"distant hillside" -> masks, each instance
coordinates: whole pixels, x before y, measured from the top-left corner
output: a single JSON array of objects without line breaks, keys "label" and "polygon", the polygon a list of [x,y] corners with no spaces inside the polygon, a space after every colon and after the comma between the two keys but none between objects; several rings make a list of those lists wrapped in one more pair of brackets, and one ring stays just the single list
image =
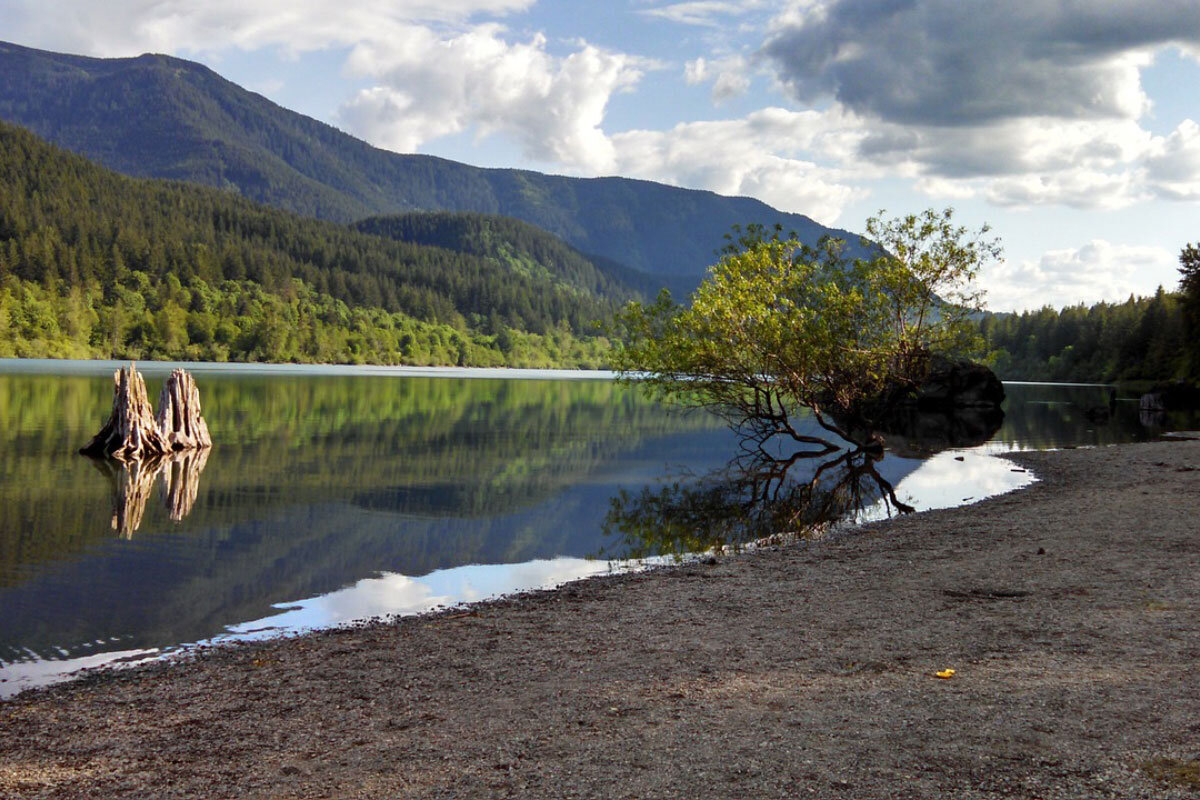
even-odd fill
[{"label": "distant hillside", "polygon": [[[614,280],[604,285],[618,296],[600,296],[527,256],[520,266],[489,257],[385,238],[259,205],[229,193],[187,183],[135,179],[120,175],[44,142],[22,128],[0,122],[0,355],[52,355],[301,361],[539,365],[593,365],[606,344],[593,338],[595,320],[607,317],[629,291]],[[514,249],[497,239],[494,247]]]},{"label": "distant hillside", "polygon": [[285,109],[226,80],[202,65],[171,57],[151,55],[106,60],[51,53],[0,42],[0,118],[20,124],[49,140],[129,175],[186,180],[237,191],[248,198],[309,216],[344,222],[370,216],[417,210],[469,211],[515,217],[554,233],[578,249],[658,276],[687,276],[684,285],[697,284],[733,224],[781,224],[811,244],[826,233],[857,243],[857,236],[823,227],[803,215],[782,213],[754,199],[729,197],[624,178],[579,179],[508,169],[483,169],[429,156],[396,154],[373,147],[330,126]]},{"label": "distant hillside", "polygon": [[586,256],[556,237],[535,226],[513,218],[469,212],[412,212],[407,214],[373,217],[355,223],[351,227],[365,233],[420,245],[440,247],[485,258],[505,266],[519,274],[544,280],[552,284],[569,287],[593,296],[626,300],[651,298],[663,284],[649,275],[603,258]]}]

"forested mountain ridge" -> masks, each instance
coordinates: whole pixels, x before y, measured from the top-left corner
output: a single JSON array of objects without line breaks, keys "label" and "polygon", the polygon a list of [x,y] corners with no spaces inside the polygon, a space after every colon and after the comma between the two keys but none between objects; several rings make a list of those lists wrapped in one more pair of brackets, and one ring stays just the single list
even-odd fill
[{"label": "forested mountain ridge", "polygon": [[827,233],[857,244],[858,236],[824,227],[803,215],[780,212],[759,201],[623,178],[572,178],[511,169],[484,169],[425,155],[402,155],[378,149],[330,126],[281,107],[226,80],[198,63],[155,54],[123,59],[99,59],[51,53],[0,42],[0,119],[18,123],[53,142],[129,175],[186,180],[237,191],[248,198],[306,215],[342,222],[412,210],[470,211],[516,217],[557,235],[585,254],[600,256],[661,277],[686,276],[694,287],[733,225],[780,223],[810,244]]},{"label": "forested mountain ridge", "polygon": [[488,259],[507,266],[516,273],[538,278],[601,298],[626,300],[652,298],[663,284],[647,274],[601,258],[586,256],[557,237],[535,226],[513,218],[470,212],[411,212],[405,214],[371,217],[355,223],[350,227],[365,233],[420,245],[439,247]]},{"label": "forested mountain ridge", "polygon": [[187,183],[136,179],[117,174],[48,144],[18,127],[0,123],[0,355],[68,355],[171,358],[537,365],[593,363],[606,344],[591,337],[595,321],[609,315],[617,303],[480,256],[383,238],[256,204],[233,194]]}]

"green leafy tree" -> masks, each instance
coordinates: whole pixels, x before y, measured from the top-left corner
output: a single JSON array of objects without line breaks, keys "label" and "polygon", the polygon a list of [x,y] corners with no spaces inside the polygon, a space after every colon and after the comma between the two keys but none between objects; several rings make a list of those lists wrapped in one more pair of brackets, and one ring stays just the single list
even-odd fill
[{"label": "green leafy tree", "polygon": [[736,229],[732,242],[687,306],[677,306],[665,292],[652,305],[630,304],[621,317],[627,344],[614,358],[625,375],[642,379],[672,400],[713,409],[759,445],[779,433],[801,442],[836,449],[828,439],[803,433],[794,420],[798,411],[806,408],[824,429],[848,441],[856,441],[849,429],[869,422],[870,407],[885,391],[913,386],[923,378],[932,354],[962,354],[978,348],[978,333],[969,316],[980,308],[981,298],[971,285],[981,266],[999,255],[999,243],[986,238],[987,226],[974,233],[953,223],[951,209],[889,219],[874,217],[866,225],[874,257],[849,261],[840,240],[825,239],[817,249],[804,246],[794,237],[752,226],[744,231]]}]

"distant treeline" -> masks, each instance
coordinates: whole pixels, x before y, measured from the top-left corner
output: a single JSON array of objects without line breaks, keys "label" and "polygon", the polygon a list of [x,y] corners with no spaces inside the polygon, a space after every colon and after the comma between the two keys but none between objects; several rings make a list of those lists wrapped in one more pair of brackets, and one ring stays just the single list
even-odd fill
[{"label": "distant treeline", "polygon": [[185,285],[172,275],[157,283],[141,271],[132,271],[103,289],[93,285],[69,287],[57,282],[46,285],[9,276],[0,280],[0,357],[101,358],[222,361],[594,368],[604,366],[610,345],[604,337],[577,337],[564,322],[540,335],[503,327],[495,333],[420,321],[401,313],[350,305],[314,291],[297,279],[272,294],[251,281],[223,281],[215,285],[194,277]]},{"label": "distant treeline", "polygon": [[1200,328],[1195,277],[1189,284],[1186,274],[1182,292],[1174,293],[1161,289],[1152,297],[1132,297],[1123,303],[1101,303],[1088,307],[1079,305],[1057,310],[1049,308],[1018,314],[992,314],[980,321],[983,336],[991,349],[994,368],[1001,378],[1015,380],[1087,381],[1160,381],[1178,379],[1200,380]]}]

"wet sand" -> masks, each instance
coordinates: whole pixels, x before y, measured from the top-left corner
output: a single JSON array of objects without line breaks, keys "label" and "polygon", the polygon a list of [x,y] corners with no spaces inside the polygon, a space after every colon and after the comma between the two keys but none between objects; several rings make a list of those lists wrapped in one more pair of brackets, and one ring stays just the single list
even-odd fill
[{"label": "wet sand", "polygon": [[0,797],[472,798],[479,797],[1187,798],[1200,796],[1200,441],[1170,442],[1018,456],[1016,461],[1042,479],[1032,487],[964,508],[911,515],[831,538],[640,574],[606,577],[445,613],[278,641],[216,648],[188,659],[98,675],[0,703]]}]

